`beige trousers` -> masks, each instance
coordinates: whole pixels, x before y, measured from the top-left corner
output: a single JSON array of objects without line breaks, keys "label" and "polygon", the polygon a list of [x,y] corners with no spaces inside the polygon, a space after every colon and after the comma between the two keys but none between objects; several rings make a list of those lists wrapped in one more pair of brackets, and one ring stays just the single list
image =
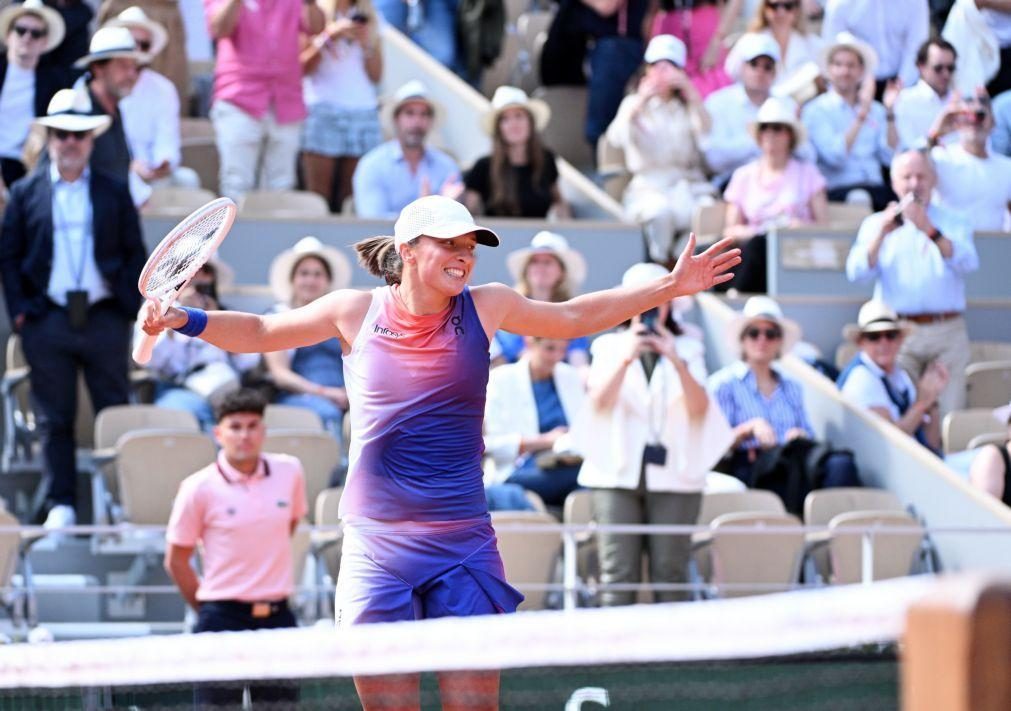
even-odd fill
[{"label": "beige trousers", "polygon": [[965,370],[970,361],[969,339],[964,317],[928,324],[917,325],[916,330],[906,339],[898,356],[899,365],[907,371],[914,381],[918,380],[929,363],[939,359],[948,369],[950,377],[948,386],[942,393],[939,399],[940,416],[942,417],[951,411],[964,408],[966,400],[966,381]]}]

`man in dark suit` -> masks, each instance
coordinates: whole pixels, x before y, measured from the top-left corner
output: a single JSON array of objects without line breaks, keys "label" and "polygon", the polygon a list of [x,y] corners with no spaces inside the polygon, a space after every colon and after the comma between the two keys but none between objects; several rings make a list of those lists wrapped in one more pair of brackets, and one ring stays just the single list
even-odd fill
[{"label": "man in dark suit", "polygon": [[45,115],[49,102],[56,91],[69,85],[69,73],[58,67],[40,65],[40,57],[60,45],[65,33],[64,23],[59,13],[43,5],[41,0],[27,0],[24,4],[7,6],[0,14],[0,34],[7,49],[0,57],[0,105],[4,118],[0,125],[0,176],[7,187],[27,173],[21,159],[23,146],[34,118]]},{"label": "man in dark suit", "polygon": [[57,528],[75,523],[76,468],[74,430],[78,373],[82,371],[96,412],[110,405],[127,403],[129,392],[129,352],[133,321],[142,301],[136,285],[146,257],[138,217],[126,184],[88,166],[96,135],[109,128],[109,116],[92,116],[90,103],[85,93],[67,89],[55,93],[46,116],[35,121],[46,129],[49,162],[12,187],[0,235],[0,275],[11,323],[21,335],[42,437],[45,474],[49,479],[47,527]]}]

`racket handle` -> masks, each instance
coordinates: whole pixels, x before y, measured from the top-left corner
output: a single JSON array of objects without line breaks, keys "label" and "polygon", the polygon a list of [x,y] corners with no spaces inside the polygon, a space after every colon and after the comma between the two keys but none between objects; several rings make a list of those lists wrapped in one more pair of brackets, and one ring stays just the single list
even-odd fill
[{"label": "racket handle", "polygon": [[157,340],[157,336],[153,336],[145,333],[139,344],[134,348],[133,355],[134,361],[140,365],[145,365],[150,361],[154,346]]}]

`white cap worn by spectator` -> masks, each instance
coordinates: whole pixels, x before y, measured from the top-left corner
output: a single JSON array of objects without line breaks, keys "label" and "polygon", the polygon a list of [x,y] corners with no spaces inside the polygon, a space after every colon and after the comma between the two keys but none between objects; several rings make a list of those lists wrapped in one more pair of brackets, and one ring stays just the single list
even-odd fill
[{"label": "white cap worn by spectator", "polygon": [[111,117],[107,115],[93,115],[91,99],[86,92],[72,89],[63,89],[54,94],[47,108],[47,116],[36,118],[34,123],[47,128],[76,132],[92,131],[96,137],[106,131],[111,126]]},{"label": "white cap worn by spectator", "polygon": [[652,37],[644,53],[644,62],[649,65],[661,61],[668,61],[681,68],[685,67],[687,50],[685,44],[679,39],[672,35],[665,34]]},{"label": "white cap worn by spectator", "polygon": [[747,300],[742,311],[736,315],[727,325],[726,333],[728,341],[739,357],[741,346],[741,336],[747,327],[758,321],[768,321],[778,326],[782,332],[782,354],[790,353],[801,337],[801,330],[799,325],[794,321],[785,317],[779,304],[773,299],[767,296],[753,296]]},{"label": "white cap worn by spectator", "polygon": [[315,236],[306,236],[299,240],[293,247],[278,254],[271,263],[269,271],[269,284],[274,297],[281,303],[288,304],[292,296],[293,269],[303,259],[311,256],[319,259],[329,266],[331,277],[331,288],[334,290],[346,288],[351,282],[351,264],[345,255],[335,248],[324,244]]},{"label": "white cap worn by spectator", "polygon": [[41,0],[26,0],[21,4],[10,4],[0,12],[0,42],[4,41],[13,24],[19,17],[28,14],[41,18],[47,28],[43,53],[51,51],[61,43],[65,35],[65,24],[61,16],[57,11],[45,6]]},{"label": "white cap worn by spectator", "polygon": [[142,8],[134,6],[124,10],[117,16],[105,23],[104,27],[115,27],[136,28],[146,31],[151,37],[151,46],[146,49],[140,48],[149,60],[164,50],[168,42],[168,33],[164,25],[148,17]]},{"label": "white cap worn by spectator", "polygon": [[539,132],[544,130],[551,118],[551,111],[547,103],[541,100],[531,98],[521,89],[510,86],[500,86],[496,90],[491,101],[491,109],[482,116],[482,128],[489,136],[494,134],[501,112],[509,108],[522,108],[529,112],[533,119],[535,130]]},{"label": "white cap worn by spectator", "polygon": [[76,61],[74,67],[80,69],[85,69],[95,62],[116,58],[129,58],[141,63],[148,58],[144,53],[138,51],[133,36],[127,28],[106,26],[97,30],[90,40],[89,53]]},{"label": "white cap worn by spectator", "polygon": [[777,63],[781,61],[781,54],[779,46],[775,39],[766,33],[746,33],[735,44],[726,58],[724,65],[724,71],[736,81],[740,80],[741,65],[762,56],[768,57]]},{"label": "white cap worn by spectator", "polygon": [[399,87],[390,98],[383,102],[381,113],[381,120],[385,128],[391,132],[395,116],[404,105],[413,102],[420,102],[428,105],[432,113],[432,128],[436,127],[442,120],[442,107],[431,98],[428,88],[422,81],[414,79],[407,82]]},{"label": "white cap worn by spectator", "polygon": [[564,268],[566,280],[572,289],[577,289],[585,279],[587,270],[586,262],[583,256],[577,251],[572,249],[564,236],[548,231],[539,231],[532,239],[529,246],[509,253],[506,260],[506,265],[515,281],[520,279],[531,257],[536,254],[548,254],[557,258]]},{"label": "white cap worn by spectator", "polygon": [[797,108],[793,101],[787,98],[771,97],[762,104],[754,120],[748,126],[748,131],[757,143],[759,126],[772,124],[785,125],[790,127],[794,134],[794,147],[801,145],[807,140],[806,129],[797,116]]},{"label": "white cap worn by spectator", "polygon": [[465,206],[453,199],[437,195],[432,195],[417,199],[406,206],[401,212],[394,226],[394,244],[396,248],[421,236],[425,236],[437,239],[451,239],[474,232],[478,244],[494,247],[499,246],[500,240],[496,233],[490,229],[475,224],[473,217]]},{"label": "white cap worn by spectator", "polygon": [[848,32],[841,32],[835,37],[834,41],[823,48],[820,59],[823,71],[827,72],[830,57],[839,49],[847,49],[852,51],[862,58],[865,71],[864,76],[874,77],[878,62],[877,53],[871,45]]}]

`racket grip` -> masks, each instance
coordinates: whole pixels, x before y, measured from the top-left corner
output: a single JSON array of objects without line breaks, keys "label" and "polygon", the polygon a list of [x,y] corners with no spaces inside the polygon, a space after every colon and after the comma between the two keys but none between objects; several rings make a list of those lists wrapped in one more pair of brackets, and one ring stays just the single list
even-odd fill
[{"label": "racket grip", "polygon": [[133,353],[133,358],[135,362],[141,365],[145,365],[150,361],[154,346],[157,340],[157,336],[153,336],[145,333],[140,342],[135,347]]}]

